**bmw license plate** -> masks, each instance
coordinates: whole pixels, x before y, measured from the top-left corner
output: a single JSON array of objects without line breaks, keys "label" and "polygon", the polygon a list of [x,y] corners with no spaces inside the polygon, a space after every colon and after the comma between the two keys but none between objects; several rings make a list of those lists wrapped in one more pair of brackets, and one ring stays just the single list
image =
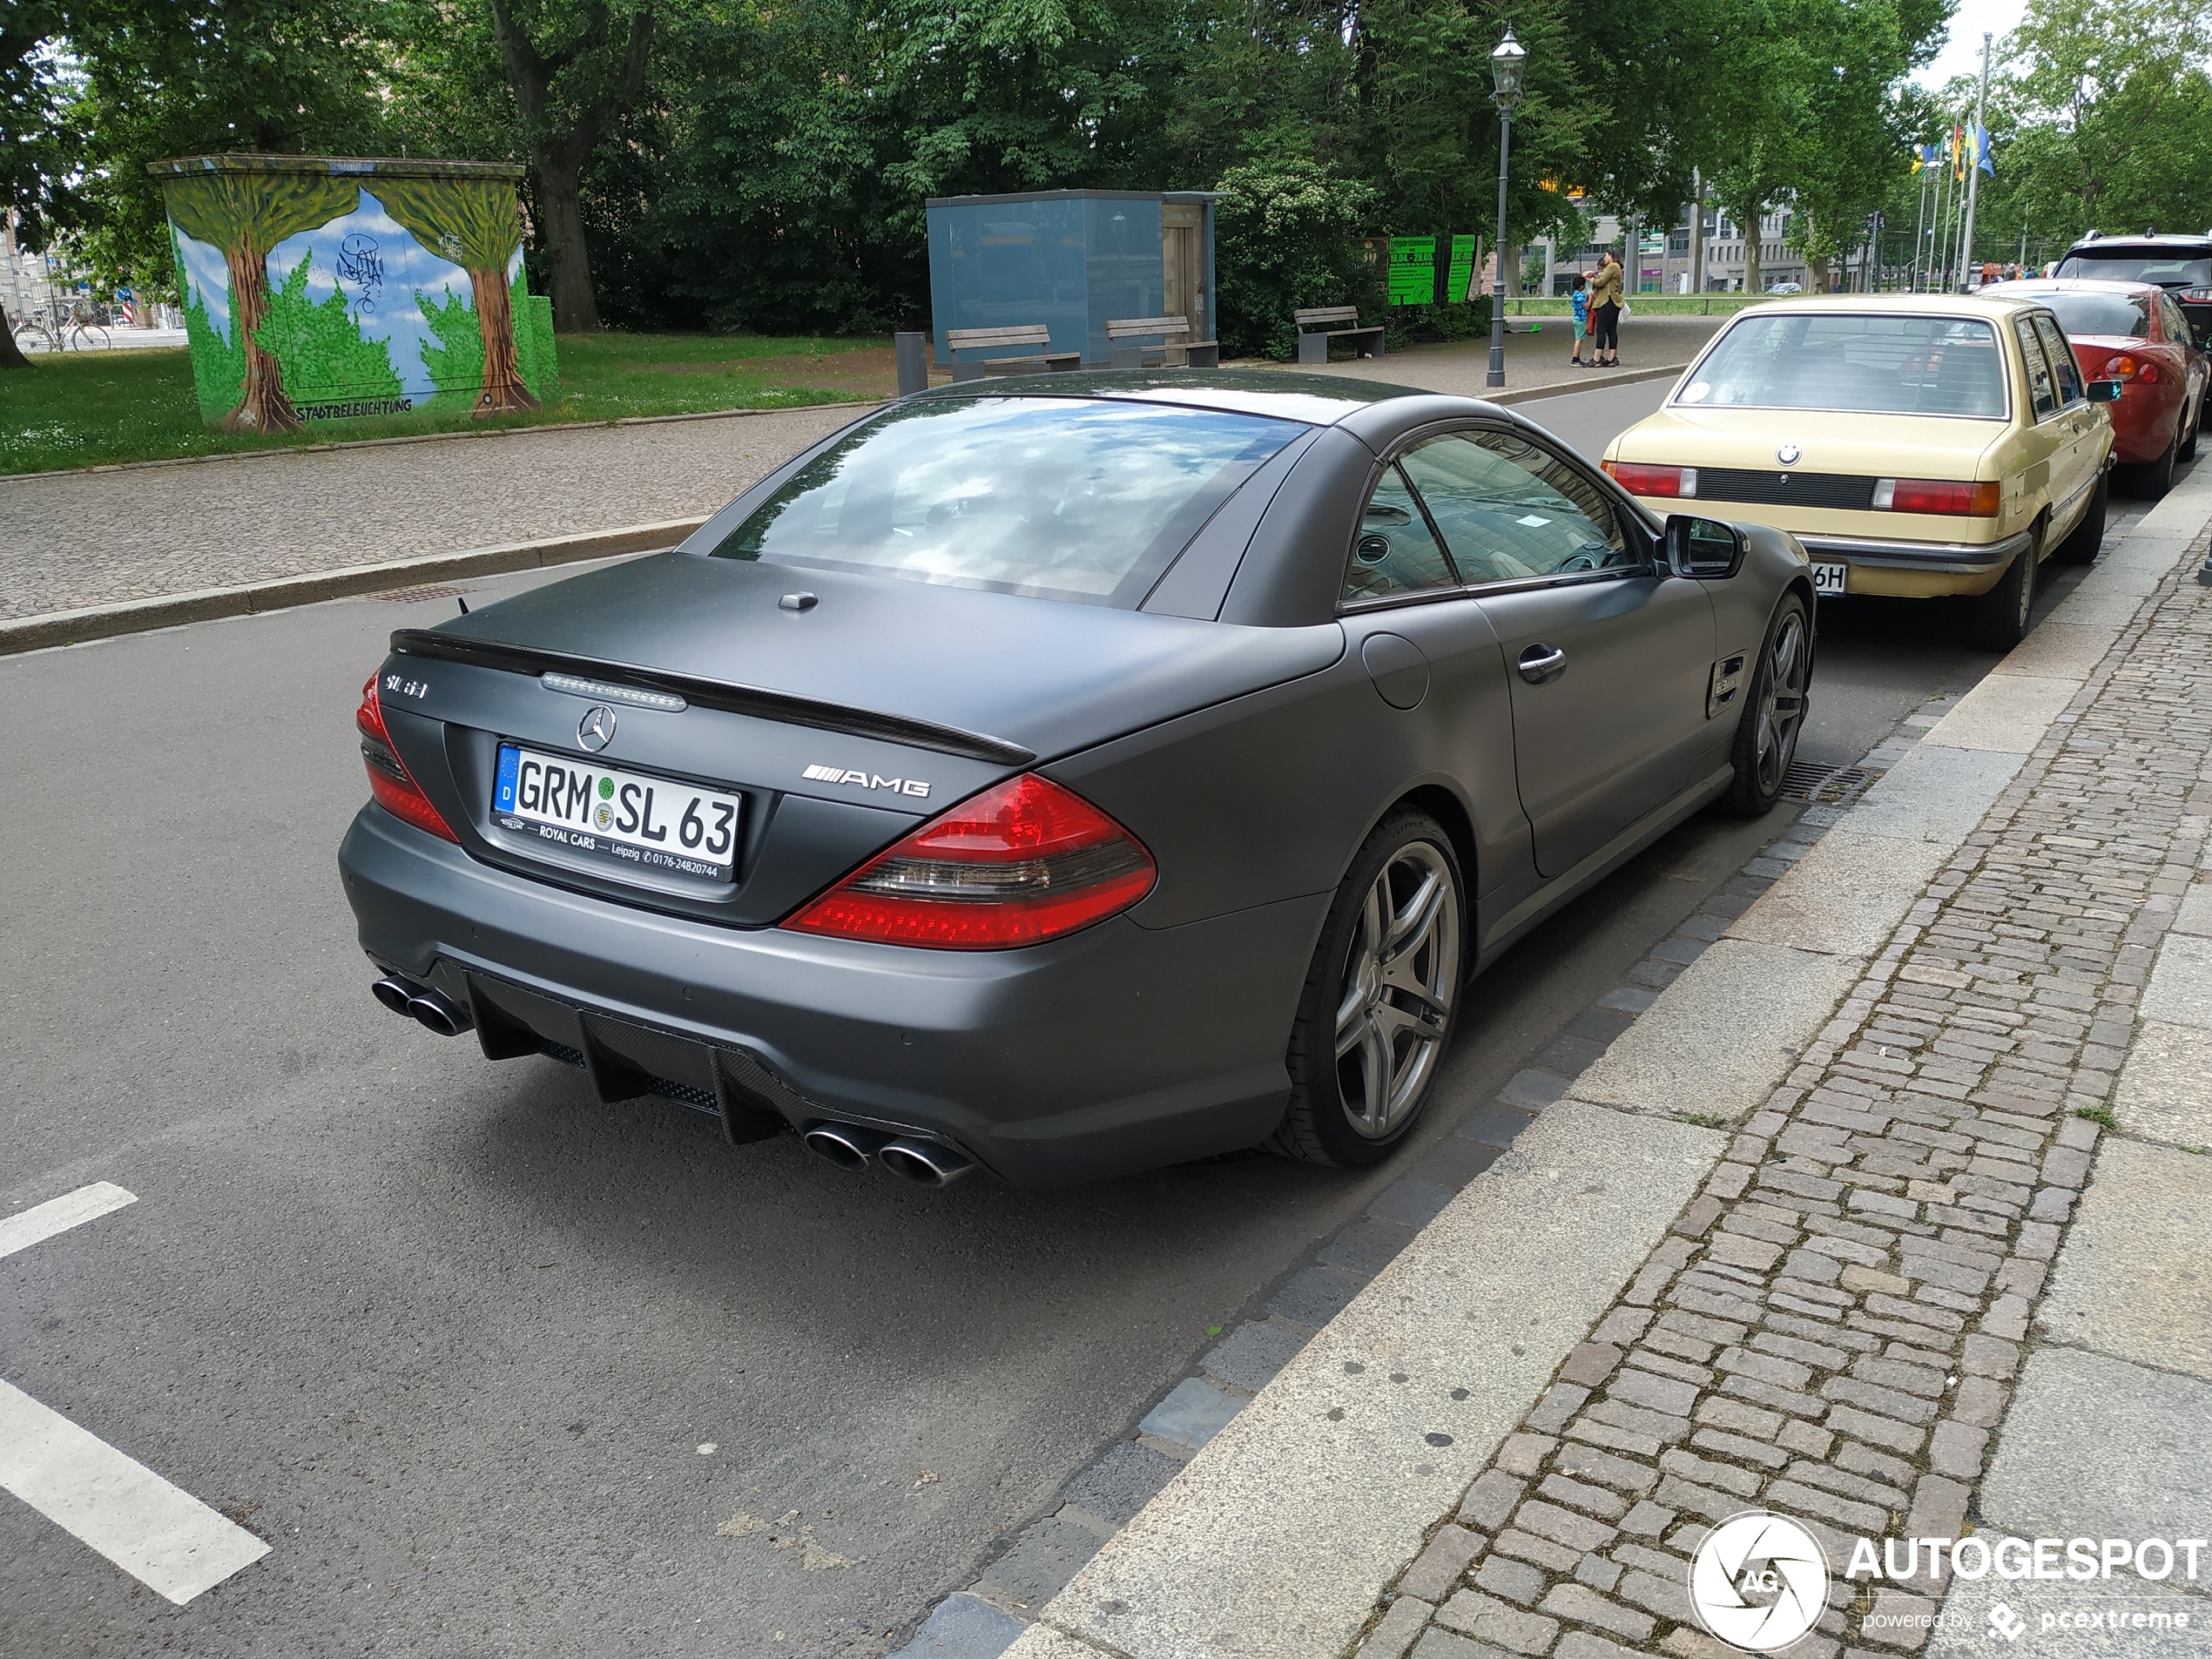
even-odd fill
[{"label": "bmw license plate", "polygon": [[1848,567],[1845,563],[1814,562],[1811,565],[1814,589],[1817,595],[1823,597],[1839,597],[1846,594]]},{"label": "bmw license plate", "polygon": [[625,772],[502,744],[490,816],[496,826],[635,869],[663,871],[727,882],[732,880],[743,799],[663,778]]}]

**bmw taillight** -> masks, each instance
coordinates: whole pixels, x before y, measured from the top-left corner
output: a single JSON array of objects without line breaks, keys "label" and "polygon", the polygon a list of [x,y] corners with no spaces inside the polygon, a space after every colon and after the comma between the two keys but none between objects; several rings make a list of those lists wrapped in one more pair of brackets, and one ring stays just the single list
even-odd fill
[{"label": "bmw taillight", "polygon": [[1632,495],[1653,497],[1695,497],[1697,493],[1697,469],[1622,462],[1604,462],[1602,467]]},{"label": "bmw taillight", "polygon": [[995,785],[928,821],[786,921],[784,927],[805,933],[938,948],[993,949],[1028,945],[1063,935],[1127,909],[1151,890],[1157,869],[1149,851],[1114,819],[1062,786],[1032,772]]},{"label": "bmw taillight", "polygon": [[2001,503],[2001,484],[1997,481],[1952,481],[1908,479],[1877,479],[1871,504],[1874,509],[1929,515],[1987,516],[1998,515]]},{"label": "bmw taillight", "polygon": [[364,685],[362,700],[356,715],[356,725],[373,799],[387,811],[413,826],[458,844],[456,835],[412,777],[393,744],[381,715],[374,674]]}]

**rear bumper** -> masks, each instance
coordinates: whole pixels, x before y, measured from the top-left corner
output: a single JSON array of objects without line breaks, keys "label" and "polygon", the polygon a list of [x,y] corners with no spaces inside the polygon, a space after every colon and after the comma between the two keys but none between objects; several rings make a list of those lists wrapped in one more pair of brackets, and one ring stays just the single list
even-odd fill
[{"label": "rear bumper", "polygon": [[2030,545],[2033,536],[2025,530],[1991,543],[1922,543],[1833,536],[1802,531],[1796,534],[1812,560],[1822,563],[1843,563],[1849,567],[1847,594],[1911,597],[1979,594],[1994,585],[2013,558]]},{"label": "rear bumper", "polygon": [[1268,905],[1177,928],[1147,930],[1123,916],[1050,944],[1001,953],[930,951],[716,926],[571,893],[486,866],[369,806],[358,814],[341,848],[340,867],[363,948],[374,962],[478,1008],[488,1055],[537,1050],[586,1065],[602,1093],[651,1090],[709,1110],[732,1095],[798,1127],[825,1117],[947,1140],[1013,1183],[1040,1187],[1087,1180],[1254,1144],[1278,1122],[1289,1089],[1284,1059],[1294,1008],[1328,895]]}]

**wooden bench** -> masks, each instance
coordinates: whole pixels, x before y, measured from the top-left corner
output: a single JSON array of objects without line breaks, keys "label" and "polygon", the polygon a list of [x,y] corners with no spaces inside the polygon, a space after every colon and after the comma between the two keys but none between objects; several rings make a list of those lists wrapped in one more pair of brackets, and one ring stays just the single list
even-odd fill
[{"label": "wooden bench", "polygon": [[[996,327],[948,330],[948,352],[952,360],[952,379],[958,383],[984,378],[988,375],[1071,370],[1080,367],[1080,352],[1049,352],[1049,330],[1043,323]],[[963,361],[961,352],[983,352],[1022,347],[1032,348],[1022,355]]]},{"label": "wooden bench", "polygon": [[1326,363],[1329,341],[1339,337],[1350,340],[1356,357],[1380,359],[1384,354],[1384,328],[1379,325],[1360,326],[1356,307],[1299,308],[1294,312],[1294,321],[1298,332],[1298,361],[1301,364]]},{"label": "wooden bench", "polygon": [[[1190,341],[1189,320],[1180,315],[1109,320],[1106,327],[1111,366],[1116,368],[1176,366],[1214,368],[1220,362],[1217,341]],[[1137,343],[1154,335],[1162,342],[1156,347]]]}]

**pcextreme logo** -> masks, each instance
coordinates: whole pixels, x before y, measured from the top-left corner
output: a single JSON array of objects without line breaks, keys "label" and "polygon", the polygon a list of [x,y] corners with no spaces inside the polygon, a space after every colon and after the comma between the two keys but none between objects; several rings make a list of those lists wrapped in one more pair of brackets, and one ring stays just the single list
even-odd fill
[{"label": "pcextreme logo", "polygon": [[1723,1521],[1703,1541],[1691,1564],[1689,1594],[1693,1608],[1710,1634],[1731,1645],[1755,1653],[1774,1652],[1797,1641],[1813,1628],[1826,1603],[1831,1575],[1818,1540],[1797,1522],[1764,1511],[1742,1513]]}]

